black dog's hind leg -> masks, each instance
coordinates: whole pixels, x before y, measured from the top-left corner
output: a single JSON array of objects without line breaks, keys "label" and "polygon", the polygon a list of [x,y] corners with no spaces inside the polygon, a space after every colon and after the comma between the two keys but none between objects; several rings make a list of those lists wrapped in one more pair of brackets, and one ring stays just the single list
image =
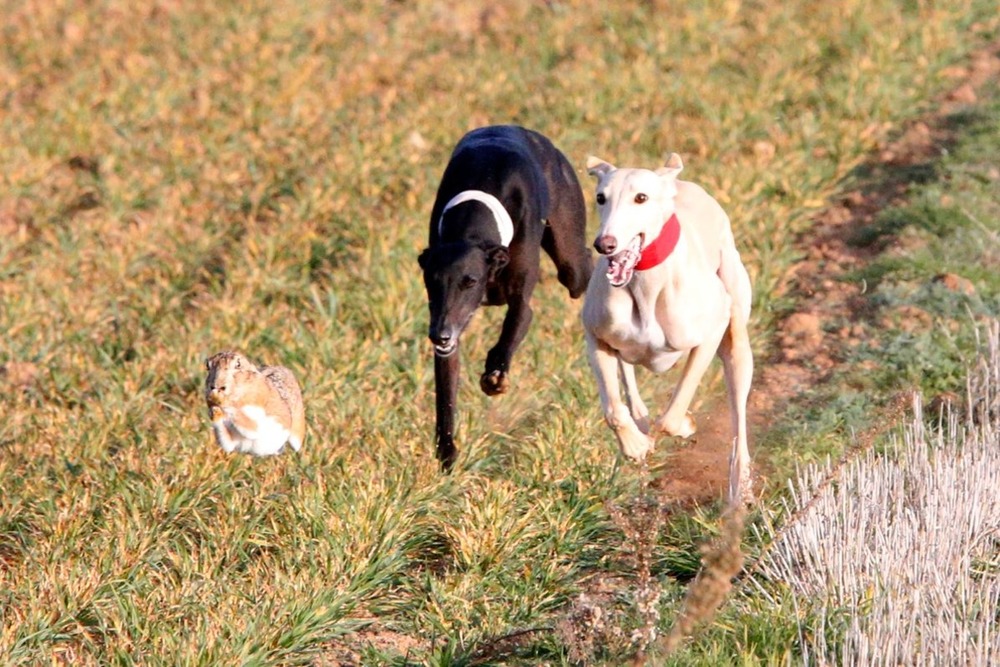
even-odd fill
[{"label": "black dog's hind leg", "polygon": [[591,251],[586,239],[586,207],[579,184],[570,165],[560,158],[560,165],[552,165],[549,170],[550,188],[552,203],[541,245],[556,265],[559,280],[568,290],[572,299],[581,296],[586,290],[592,269]]},{"label": "black dog's hind leg", "polygon": [[592,264],[590,251],[583,242],[582,234],[577,240],[576,235],[569,235],[562,229],[547,227],[542,240],[542,247],[555,263],[559,282],[567,288],[571,297],[575,299],[582,295],[586,290],[592,270]]},{"label": "black dog's hind leg", "polygon": [[454,430],[455,412],[458,390],[460,366],[458,348],[449,357],[435,356],[436,421],[436,454],[444,471],[449,471],[457,457],[457,449],[454,443]]}]

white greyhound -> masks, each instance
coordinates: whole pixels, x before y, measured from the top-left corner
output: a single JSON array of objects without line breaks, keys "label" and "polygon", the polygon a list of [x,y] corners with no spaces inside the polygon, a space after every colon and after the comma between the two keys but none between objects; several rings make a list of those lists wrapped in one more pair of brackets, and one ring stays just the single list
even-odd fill
[{"label": "white greyhound", "polygon": [[[717,201],[696,184],[676,179],[684,166],[678,154],[671,154],[664,167],[656,170],[618,168],[595,157],[588,157],[588,173],[598,179],[596,196],[601,222],[594,245],[602,257],[588,284],[583,311],[589,360],[595,374],[606,421],[615,433],[625,456],[641,461],[652,447],[657,432],[687,438],[695,433],[695,423],[688,411],[697,386],[716,352],[723,360],[734,438],[731,456],[728,497],[730,504],[752,499],[745,409],[754,369],[747,327],[751,304],[751,280],[736,248],[728,216]],[[689,357],[669,405],[650,430],[649,413],[638,393],[633,365],[640,364],[655,372],[666,372],[687,352]],[[620,372],[628,405],[621,400]]]}]

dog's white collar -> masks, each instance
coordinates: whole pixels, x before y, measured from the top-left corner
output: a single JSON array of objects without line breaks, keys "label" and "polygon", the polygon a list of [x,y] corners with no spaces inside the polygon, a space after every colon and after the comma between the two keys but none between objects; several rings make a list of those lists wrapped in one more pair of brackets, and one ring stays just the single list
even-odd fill
[{"label": "dog's white collar", "polygon": [[444,216],[447,211],[459,204],[469,201],[477,201],[486,205],[491,211],[496,222],[502,245],[507,248],[512,240],[514,232],[512,218],[498,199],[491,194],[478,190],[465,190],[452,197],[445,206],[439,219],[438,230],[439,235],[441,234]]}]

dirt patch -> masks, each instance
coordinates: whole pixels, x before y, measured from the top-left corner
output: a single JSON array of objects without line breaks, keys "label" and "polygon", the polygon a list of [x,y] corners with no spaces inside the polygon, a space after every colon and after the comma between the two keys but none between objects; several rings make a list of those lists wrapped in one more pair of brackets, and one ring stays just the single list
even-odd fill
[{"label": "dirt patch", "polygon": [[374,625],[327,644],[322,654],[311,662],[312,667],[362,667],[366,664],[365,653],[371,649],[379,653],[396,654],[406,657],[426,652],[428,648],[427,643],[410,635],[397,632]]},{"label": "dirt patch", "polygon": [[702,405],[694,412],[698,429],[697,434],[686,440],[663,438],[656,446],[667,449],[666,461],[651,467],[651,486],[665,504],[681,508],[707,504],[725,498],[728,487],[728,463],[732,439],[732,430],[727,402],[722,400],[717,403]]},{"label": "dirt patch", "polygon": [[[887,247],[888,242],[852,245],[849,241],[871,225],[880,211],[903,203],[910,185],[934,173],[934,163],[956,140],[957,132],[950,122],[951,116],[979,100],[980,88],[1000,75],[1000,40],[973,54],[966,65],[946,69],[945,75],[954,79],[954,85],[936,100],[933,111],[906,124],[898,136],[884,144],[860,169],[872,175],[863,185],[834,199],[815,219],[813,225],[794,242],[803,259],[792,267],[782,291],[793,296],[798,307],[780,323],[770,354],[756,359],[755,378],[748,408],[752,456],[754,443],[803,390],[823,382],[837,370],[842,351],[859,332],[857,324],[865,314],[864,285],[841,280],[869,263]],[[657,467],[653,484],[665,502],[689,506],[712,502],[724,496],[728,479],[728,461],[731,445],[731,430],[727,406],[722,400],[716,405],[703,406],[696,413],[699,432],[685,443],[659,445],[671,448],[667,464]],[[755,491],[761,489],[761,480],[755,480]],[[762,474],[762,464],[756,463],[757,474]]]}]

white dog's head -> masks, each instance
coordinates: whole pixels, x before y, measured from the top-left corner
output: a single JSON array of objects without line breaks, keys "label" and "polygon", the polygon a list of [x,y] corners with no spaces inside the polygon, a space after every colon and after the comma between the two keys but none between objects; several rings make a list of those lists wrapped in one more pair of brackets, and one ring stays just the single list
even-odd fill
[{"label": "white dog's head", "polygon": [[664,224],[675,210],[676,180],[683,167],[680,156],[672,152],[663,167],[654,171],[645,169],[619,168],[596,157],[588,156],[587,167],[589,175],[597,177],[596,199],[601,218],[601,224],[594,243],[595,250],[608,258],[607,276],[611,284],[617,287],[625,285],[630,281],[642,250],[656,238]]}]

